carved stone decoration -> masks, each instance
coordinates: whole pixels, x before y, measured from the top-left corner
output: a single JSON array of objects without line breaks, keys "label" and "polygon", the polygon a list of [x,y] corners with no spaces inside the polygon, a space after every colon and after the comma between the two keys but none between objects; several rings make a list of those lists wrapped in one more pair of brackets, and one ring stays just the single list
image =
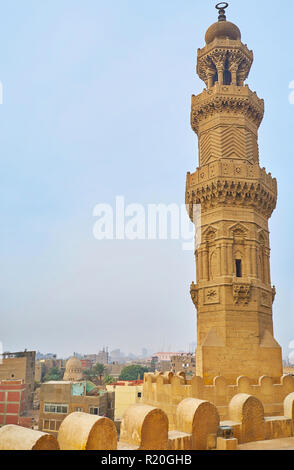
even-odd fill
[{"label": "carved stone decoration", "polygon": [[235,50],[229,51],[228,56],[228,58],[229,70],[233,69],[237,71],[239,66],[244,59],[245,61],[244,55],[241,50],[237,49]]},{"label": "carved stone decoration", "polygon": [[210,241],[211,241],[215,240],[217,231],[217,229],[211,226],[209,226],[204,231],[202,235],[203,240]]},{"label": "carved stone decoration", "polygon": [[198,306],[199,297],[198,294],[198,288],[197,286],[193,281],[190,288],[190,292],[193,303],[197,309]]},{"label": "carved stone decoration", "polygon": [[242,303],[246,305],[248,304],[250,300],[250,296],[251,284],[249,283],[233,283],[233,294],[234,304],[238,305]]},{"label": "carved stone decoration", "polygon": [[219,291],[219,287],[213,287],[209,288],[206,288],[204,292],[204,303],[205,305],[212,304],[216,304],[220,303]]},{"label": "carved stone decoration", "polygon": [[266,291],[262,291],[261,294],[261,298],[260,302],[262,306],[270,308],[271,307],[273,302],[272,300],[272,296],[270,292]]},{"label": "carved stone decoration", "polygon": [[208,81],[209,77],[213,77],[216,72],[216,68],[211,59],[209,56],[205,56],[198,64],[198,68],[197,68],[199,76],[201,76],[201,78],[206,84],[208,87]]},{"label": "carved stone decoration", "polygon": [[227,57],[227,51],[223,49],[219,48],[214,48],[210,54],[210,56],[211,60],[215,66],[217,70],[223,70],[225,65],[226,55]]},{"label": "carved stone decoration", "polygon": [[[255,136],[252,131],[243,127],[232,127],[219,126],[202,133],[199,137],[199,148],[201,155],[201,165],[210,164],[209,169],[209,177],[212,177],[219,172],[216,163],[223,159],[223,169],[225,166],[226,159],[232,159],[231,163],[234,162],[235,166],[235,175],[239,176],[246,177],[248,171],[247,167],[249,162],[254,164],[259,161],[258,145],[257,147]],[[246,161],[247,165],[243,165]],[[246,160],[244,161],[245,156]]]},{"label": "carved stone decoration", "polygon": [[[227,70],[232,73],[231,82],[227,82],[228,85],[232,84],[235,85],[242,86],[244,81],[248,77],[253,61],[253,53],[243,44],[239,41],[230,41],[228,42],[218,38],[213,44],[208,45],[203,48],[198,50],[197,73],[201,79],[205,82],[208,88],[212,87],[214,83],[207,80],[213,69],[219,72]],[[218,77],[218,81],[222,84],[222,77]]]},{"label": "carved stone decoration", "polygon": [[241,66],[240,66],[238,71],[239,83],[241,85],[243,85],[243,83],[246,79],[248,76],[251,66],[251,65],[248,59],[246,57],[242,62]]},{"label": "carved stone decoration", "polygon": [[247,229],[243,224],[238,223],[231,227],[230,226],[230,231],[231,231],[234,238],[240,238],[238,237],[244,238],[248,234],[248,230]]},{"label": "carved stone decoration", "polygon": [[232,205],[246,207],[252,207],[269,219],[276,206],[277,195],[271,191],[264,185],[258,181],[248,184],[248,182],[240,181],[233,179],[217,179],[219,180],[214,180],[208,184],[202,186],[198,185],[189,192],[189,196],[186,201],[191,207],[195,204],[201,204],[202,211],[212,208],[218,205]]},{"label": "carved stone decoration", "polygon": [[232,115],[234,113],[249,118],[256,127],[259,127],[264,115],[264,101],[259,99],[256,94],[252,93],[248,89],[242,90],[234,93],[229,87],[215,85],[213,94],[204,90],[200,101],[199,97],[192,96],[192,104],[191,121],[193,130],[198,133],[200,124],[204,121],[219,113]]}]

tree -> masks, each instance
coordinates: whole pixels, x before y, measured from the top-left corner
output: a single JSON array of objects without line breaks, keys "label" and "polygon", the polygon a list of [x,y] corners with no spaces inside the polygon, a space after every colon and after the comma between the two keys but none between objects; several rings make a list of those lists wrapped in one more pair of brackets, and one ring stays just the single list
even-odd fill
[{"label": "tree", "polygon": [[63,375],[60,369],[57,368],[59,367],[52,367],[45,376],[44,379],[45,382],[52,381],[58,381],[62,380]]},{"label": "tree", "polygon": [[122,380],[131,381],[139,379],[143,380],[144,376],[144,373],[150,372],[149,368],[138,365],[131,365],[123,368],[120,375],[119,380]]},{"label": "tree", "polygon": [[91,379],[96,377],[96,375],[94,371],[92,370],[94,369],[86,369],[83,371],[83,375],[87,380],[91,380]]},{"label": "tree", "polygon": [[103,375],[105,374],[106,368],[103,364],[98,363],[94,365],[93,370],[95,371],[96,375],[98,375],[100,380],[101,380]]},{"label": "tree", "polygon": [[106,375],[108,376],[105,376],[104,380],[104,384],[108,385],[107,384],[115,383],[116,381],[114,377],[110,375]]}]

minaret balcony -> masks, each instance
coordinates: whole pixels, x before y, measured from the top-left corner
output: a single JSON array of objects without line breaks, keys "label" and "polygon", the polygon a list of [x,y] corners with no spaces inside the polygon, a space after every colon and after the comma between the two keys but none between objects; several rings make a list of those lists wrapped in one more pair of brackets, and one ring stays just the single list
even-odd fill
[{"label": "minaret balcony", "polygon": [[251,91],[248,86],[220,85],[217,81],[212,88],[204,89],[202,93],[196,96],[192,94],[191,124],[194,131],[198,134],[204,124],[215,125],[212,118],[220,117],[224,125],[225,123],[224,117],[228,116],[234,120],[237,124],[240,117],[246,118],[249,126],[252,125],[252,129],[256,132],[260,125],[264,115],[264,100],[259,98],[256,93]]},{"label": "minaret balcony", "polygon": [[186,190],[186,205],[189,205],[189,211],[190,217],[193,217],[193,205],[200,204],[202,212],[216,206],[226,206],[231,205],[254,208],[264,216],[269,219],[276,206],[277,198],[277,182],[275,178],[272,178],[271,173],[267,174],[264,168],[260,168],[258,164],[252,165],[245,161],[221,160],[197,169],[194,174],[187,173]]}]

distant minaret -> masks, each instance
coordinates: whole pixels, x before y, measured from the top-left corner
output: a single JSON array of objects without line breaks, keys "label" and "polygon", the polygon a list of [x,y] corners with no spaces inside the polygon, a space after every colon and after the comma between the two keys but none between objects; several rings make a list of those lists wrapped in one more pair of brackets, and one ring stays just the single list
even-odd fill
[{"label": "distant minaret", "polygon": [[196,363],[197,375],[203,376],[205,384],[211,384],[215,376],[222,375],[231,383],[235,383],[237,376],[246,375],[256,384],[261,375],[269,375],[278,383],[282,374],[282,358],[281,349],[273,336],[272,306],[276,291],[271,285],[270,270],[270,254],[268,220],[276,206],[277,194],[277,182],[259,166],[258,132],[264,113],[264,102],[243,83],[248,76],[253,62],[253,54],[242,42],[239,28],[226,20],[225,10],[229,4],[217,4],[219,19],[206,32],[204,49],[198,49],[197,73],[207,86],[199,96],[192,96],[191,124],[199,140],[199,167],[194,174],[187,174],[186,198],[191,218],[193,218],[193,205],[201,204],[201,244],[195,253],[196,259],[197,283],[191,285],[191,295],[197,310],[197,338]]}]

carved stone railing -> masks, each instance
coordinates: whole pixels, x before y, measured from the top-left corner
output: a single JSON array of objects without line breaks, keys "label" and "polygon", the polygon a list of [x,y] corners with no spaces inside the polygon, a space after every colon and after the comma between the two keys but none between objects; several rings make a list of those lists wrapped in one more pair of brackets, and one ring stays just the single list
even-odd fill
[{"label": "carved stone railing", "polygon": [[205,89],[201,94],[192,96],[191,123],[193,129],[197,134],[199,130],[199,124],[204,120],[212,117],[215,113],[236,115],[242,115],[248,117],[253,124],[258,128],[264,116],[264,99],[259,99],[256,93],[251,91],[247,85],[243,87],[232,85],[220,85],[216,82],[213,87],[207,90]]},{"label": "carved stone railing", "polygon": [[276,206],[277,196],[277,182],[275,178],[272,178],[271,173],[267,174],[264,168],[261,169],[258,164],[252,165],[246,162],[227,161],[221,161],[206,165],[192,174],[187,173],[186,192],[186,204],[190,206],[189,211],[189,215],[193,220],[193,204],[201,204],[203,210],[215,207],[217,205],[232,205],[255,208],[263,215],[269,219]]}]

